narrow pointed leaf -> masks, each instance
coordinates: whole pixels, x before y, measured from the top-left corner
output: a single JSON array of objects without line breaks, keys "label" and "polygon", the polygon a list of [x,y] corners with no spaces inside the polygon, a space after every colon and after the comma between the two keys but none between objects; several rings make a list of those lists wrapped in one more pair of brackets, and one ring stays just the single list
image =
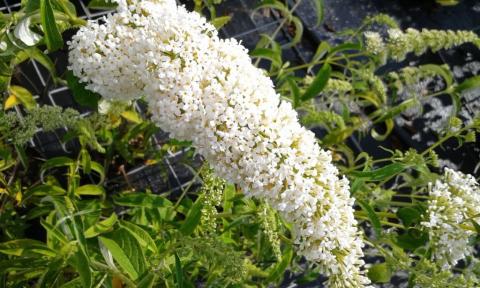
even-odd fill
[{"label": "narrow pointed leaf", "polygon": [[40,0],[40,8],[41,22],[42,28],[44,32],[44,37],[47,48],[50,52],[55,51],[63,47],[63,40],[55,20],[53,9],[50,0]]},{"label": "narrow pointed leaf", "polygon": [[139,275],[138,274],[134,267],[129,258],[122,249],[114,240],[100,236],[98,239],[110,252],[115,260],[124,271],[133,279],[137,279]]},{"label": "narrow pointed leaf", "polygon": [[320,70],[319,70],[312,83],[307,89],[303,95],[302,94],[301,100],[306,101],[311,99],[317,96],[325,87],[330,77],[331,71],[331,66],[327,63],[326,62]]}]

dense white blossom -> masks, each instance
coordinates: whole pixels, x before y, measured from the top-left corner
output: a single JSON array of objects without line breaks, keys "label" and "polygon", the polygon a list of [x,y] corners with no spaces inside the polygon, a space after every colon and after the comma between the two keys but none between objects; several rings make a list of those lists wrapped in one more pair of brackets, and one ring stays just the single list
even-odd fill
[{"label": "dense white blossom", "polygon": [[364,32],[365,49],[375,55],[382,54],[385,50],[385,44],[383,40],[383,39],[379,33],[370,31],[366,31],[368,32]]},{"label": "dense white blossom", "polygon": [[148,102],[155,122],[175,138],[192,141],[198,152],[206,158],[219,176],[238,184],[247,195],[264,199],[288,221],[293,223],[295,239],[300,254],[308,260],[318,264],[321,270],[329,277],[328,284],[332,287],[363,287],[370,282],[362,273],[363,242],[353,212],[354,199],[350,197],[348,180],[339,176],[330,153],[319,148],[313,133],[300,125],[295,111],[289,102],[281,102],[265,72],[253,66],[246,49],[234,39],[220,40],[214,27],[198,14],[176,6],[174,0],[138,1],[121,2],[118,12],[103,19],[104,24],[90,22],[75,35],[70,44],[70,68],[81,81],[88,83],[87,87],[109,99],[132,99],[144,96]]},{"label": "dense white blossom", "polygon": [[448,268],[455,265],[461,260],[473,253],[473,248],[469,243],[469,239],[474,233],[470,219],[480,214],[480,186],[472,175],[466,175],[445,167],[444,175],[430,187],[430,199],[428,202],[428,220],[421,224],[428,228],[430,241],[433,249],[432,258],[438,262],[442,268]]}]

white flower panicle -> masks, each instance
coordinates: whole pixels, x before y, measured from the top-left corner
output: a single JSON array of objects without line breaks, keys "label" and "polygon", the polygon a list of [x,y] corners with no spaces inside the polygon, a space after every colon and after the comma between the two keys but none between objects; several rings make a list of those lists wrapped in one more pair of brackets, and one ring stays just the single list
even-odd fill
[{"label": "white flower panicle", "polygon": [[121,2],[118,13],[105,17],[103,25],[91,21],[75,35],[70,44],[70,68],[81,81],[88,83],[87,87],[109,99],[131,99],[145,96],[155,121],[174,138],[192,141],[197,150],[212,166],[216,174],[239,185],[246,194],[264,199],[288,221],[293,223],[299,253],[318,265],[329,278],[330,287],[363,287],[370,282],[362,270],[363,244],[353,212],[354,199],[350,197],[348,179],[339,178],[330,153],[319,148],[313,133],[299,124],[296,112],[288,102],[281,102],[273,87],[273,83],[262,70],[253,66],[246,49],[234,39],[220,40],[214,27],[198,14],[177,6],[173,0],[150,0]]},{"label": "white flower panicle", "polygon": [[471,230],[472,225],[469,220],[476,215],[480,214],[480,186],[472,175],[466,175],[448,168],[446,168],[444,174],[441,179],[436,181],[430,188],[430,196],[427,213],[429,219],[421,224],[428,228],[430,241],[433,249],[432,258],[444,269],[454,266],[461,260],[473,253],[473,248],[469,243],[469,238],[476,233]]}]

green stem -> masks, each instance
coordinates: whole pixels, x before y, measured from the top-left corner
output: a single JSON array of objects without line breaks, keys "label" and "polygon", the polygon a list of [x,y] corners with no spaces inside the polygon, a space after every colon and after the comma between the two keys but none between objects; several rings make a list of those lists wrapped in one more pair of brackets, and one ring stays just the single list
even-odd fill
[{"label": "green stem", "polygon": [[254,211],[250,211],[238,213],[234,213],[226,212],[218,213],[214,216],[217,218],[226,218],[235,216],[252,215],[256,214],[259,211],[252,210]]},{"label": "green stem", "polygon": [[352,167],[348,169],[346,174],[349,172],[365,167],[365,166],[367,163],[371,164],[375,164],[383,162],[391,161],[393,159],[389,158],[381,158],[383,159],[379,159],[371,160],[366,162]]},{"label": "green stem", "polygon": [[195,178],[197,178],[200,172],[201,171],[197,171],[193,178],[189,184],[185,189],[183,189],[182,193],[178,199],[177,200],[173,208],[175,210],[177,209],[180,204],[182,199],[186,196],[186,194],[190,189],[191,187],[194,183]]},{"label": "green stem", "polygon": [[381,224],[384,225],[393,227],[402,229],[406,229],[405,228],[403,225],[395,223],[393,223],[386,221],[380,221]]},{"label": "green stem", "polygon": [[[404,229],[406,228],[402,225],[397,223],[394,223],[386,221],[380,221],[380,224],[386,226],[394,227],[397,228]],[[357,216],[357,218],[364,220],[370,221],[371,220],[367,217],[363,216]]]},{"label": "green stem", "polygon": [[401,197],[410,198],[423,199],[427,200],[431,198],[430,197],[425,195],[406,194],[395,194],[392,196]]},{"label": "green stem", "polygon": [[413,204],[412,203],[406,202],[394,201],[390,201],[389,203],[395,206],[404,207],[409,207]]},{"label": "green stem", "polygon": [[[311,62],[299,65],[282,70],[282,72],[289,73],[289,72],[293,72],[297,70],[308,68],[312,66],[318,65],[327,62],[331,63],[334,61],[341,60],[347,58],[351,58],[365,55],[365,53],[353,53],[355,54],[344,55],[340,57],[326,58],[326,59],[313,62]],[[279,74],[277,73],[279,72],[270,74],[270,76],[275,76]]]},{"label": "green stem", "polygon": [[449,139],[455,136],[459,135],[463,132],[473,127],[473,125],[469,125],[460,129],[456,132],[451,134],[448,134],[441,138],[434,144],[427,149],[423,151],[420,155],[423,156],[427,155],[429,153]]},{"label": "green stem", "polygon": [[[389,212],[377,211],[375,211],[375,213],[377,216],[391,218],[397,218],[397,215],[393,213]],[[361,216],[364,217],[364,216],[368,217],[368,214],[366,212],[362,211],[356,211],[353,213],[357,216]]]}]

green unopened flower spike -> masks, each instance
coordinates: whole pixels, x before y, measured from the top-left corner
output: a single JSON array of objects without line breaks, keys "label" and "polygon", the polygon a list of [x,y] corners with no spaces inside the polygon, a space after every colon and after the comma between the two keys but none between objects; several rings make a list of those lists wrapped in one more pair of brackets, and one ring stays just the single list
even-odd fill
[{"label": "green unopened flower spike", "polygon": [[379,33],[370,31],[364,32],[365,49],[369,52],[375,55],[384,56],[389,59],[400,61],[404,60],[409,53],[414,53],[419,56],[429,50],[436,52],[442,49],[449,49],[467,43],[472,43],[480,48],[480,39],[477,34],[471,31],[460,31],[427,29],[417,30],[409,27],[405,32],[396,28],[388,29],[386,40]]},{"label": "green unopened flower spike", "polygon": [[259,213],[258,213],[261,220],[261,225],[265,234],[266,235],[274,253],[274,254],[278,260],[281,260],[282,254],[281,256],[280,241],[278,234],[277,228],[276,218],[274,213],[269,206],[265,203],[259,207],[260,209]]},{"label": "green unopened flower spike", "polygon": [[200,191],[200,197],[202,197],[203,203],[202,213],[201,220],[201,225],[207,233],[215,231],[217,227],[216,216],[218,212],[216,207],[220,205],[225,187],[226,181],[223,179],[215,176],[212,169],[207,166],[204,166],[201,171],[201,175],[203,179],[203,183],[202,187]]},{"label": "green unopened flower spike", "polygon": [[339,93],[341,94],[349,92],[353,90],[353,88],[350,82],[344,80],[336,79],[330,78],[332,79],[329,79],[323,91],[325,93]]}]

